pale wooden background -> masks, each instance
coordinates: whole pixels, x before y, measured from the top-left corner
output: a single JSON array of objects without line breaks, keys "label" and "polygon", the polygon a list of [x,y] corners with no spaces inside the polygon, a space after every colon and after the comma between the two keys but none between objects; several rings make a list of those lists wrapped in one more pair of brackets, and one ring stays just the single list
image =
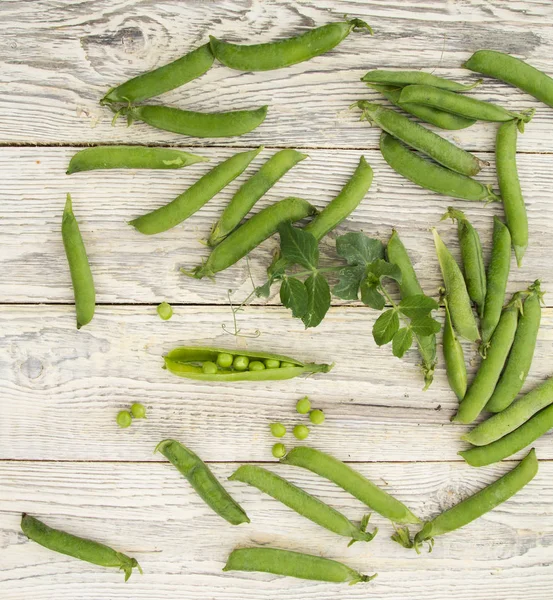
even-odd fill
[{"label": "pale wooden background", "polygon": [[[232,528],[209,511],[172,468],[151,453],[157,441],[170,435],[192,446],[225,479],[241,461],[272,462],[268,424],[277,419],[293,427],[295,400],[307,393],[327,414],[327,423],[311,433],[310,443],[347,460],[425,517],[432,517],[513,467],[513,461],[475,471],[458,460],[460,427],[448,423],[456,405],[440,363],[432,389],[423,394],[413,352],[401,361],[374,345],[370,332],[376,313],[361,306],[335,306],[320,328],[307,331],[278,305],[278,297],[249,308],[239,318],[245,332],[262,331],[260,339],[236,341],[221,330],[232,322],[225,295],[231,287],[239,300],[251,290],[245,261],[217,277],[216,284],[182,278],[177,267],[195,265],[207,252],[200,243],[242,177],[186,223],[154,238],[139,235],[125,221],[173,198],[210,167],[205,163],[174,172],[118,172],[63,175],[68,161],[79,145],[121,142],[190,147],[218,162],[239,147],[267,146],[247,172],[251,173],[278,147],[304,148],[312,157],[296,167],[259,203],[259,208],[288,194],[303,195],[322,208],[347,180],[363,152],[374,169],[376,178],[368,197],[338,232],[362,230],[385,240],[395,225],[409,248],[426,292],[434,294],[440,282],[429,227],[437,223],[449,201],[415,187],[389,170],[377,151],[378,132],[359,122],[347,105],[359,98],[375,98],[358,79],[371,68],[418,68],[469,81],[475,77],[459,67],[475,49],[487,46],[510,52],[553,74],[553,8],[549,0],[501,1],[308,2],[99,0],[78,2],[5,0],[0,3],[0,171],[0,597],[4,600],[149,599],[421,599],[550,599],[553,586],[553,450],[550,434],[537,443],[540,474],[521,494],[467,528],[438,540],[433,554],[418,556],[390,542],[391,526],[376,515],[381,532],[372,544],[352,546],[239,482],[227,486],[252,517],[252,525]],[[144,125],[110,127],[111,115],[96,104],[108,86],[182,55],[214,34],[237,41],[266,42],[341,18],[344,13],[366,19],[375,27],[374,37],[356,33],[327,55],[282,71],[243,74],[217,65],[202,78],[158,101],[205,111],[270,106],[269,118],[255,132],[234,140],[197,140],[157,131]],[[529,211],[531,243],[523,269],[512,268],[511,292],[540,277],[545,289],[553,290],[552,235],[553,110],[501,82],[488,81],[473,94],[514,109],[537,108],[536,116],[519,142],[519,169]],[[180,343],[240,344],[337,364],[331,373],[315,378],[263,384],[215,386],[175,379],[160,369],[160,354]],[[268,544],[333,557],[365,572],[381,574],[372,584],[353,588],[259,575],[220,572],[232,547],[249,544]],[[18,529],[22,510],[37,515],[50,524],[103,541],[138,558],[146,572],[124,584],[121,575],[50,552],[27,540]],[[94,322],[76,332],[71,287],[59,231],[65,192],[71,191],[95,277],[99,304]],[[325,481],[297,469],[274,468],[358,520],[364,507]],[[494,124],[478,124],[468,130],[443,134],[491,161],[480,179],[493,183]],[[552,373],[553,301],[549,295],[528,388]],[[492,214],[500,214],[501,207],[456,202],[478,227],[489,255]],[[149,419],[121,432],[114,423],[115,413],[135,401],[147,404]],[[250,255],[253,279],[260,283],[275,243],[273,239]],[[157,317],[154,306],[164,299],[175,306],[175,316],[167,323]],[[457,250],[454,227],[441,224],[445,240]],[[330,260],[333,241],[324,241]]]}]

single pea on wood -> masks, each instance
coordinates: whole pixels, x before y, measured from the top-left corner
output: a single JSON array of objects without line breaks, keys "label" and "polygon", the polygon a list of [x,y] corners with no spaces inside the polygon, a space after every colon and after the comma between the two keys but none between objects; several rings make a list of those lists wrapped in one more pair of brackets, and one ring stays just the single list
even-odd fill
[{"label": "single pea on wood", "polygon": [[[165,367],[172,373],[181,377],[209,381],[268,381],[289,379],[304,374],[329,372],[333,365],[325,364],[305,363],[290,357],[275,354],[251,351],[243,352],[211,347],[179,347],[172,350],[164,357]],[[266,361],[272,361],[279,362],[279,367],[271,368],[266,367]],[[205,372],[204,365],[209,362],[209,372]],[[221,359],[228,367],[220,367]]]}]

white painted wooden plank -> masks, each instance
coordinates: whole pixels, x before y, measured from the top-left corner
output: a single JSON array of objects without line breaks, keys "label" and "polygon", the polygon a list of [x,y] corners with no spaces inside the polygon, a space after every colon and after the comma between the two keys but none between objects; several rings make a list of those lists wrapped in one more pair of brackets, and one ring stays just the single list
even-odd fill
[{"label": "white painted wooden plank", "polygon": [[[241,302],[253,289],[245,260],[217,276],[216,281],[189,279],[179,272],[180,265],[190,269],[208,256],[208,249],[198,241],[205,237],[238,186],[272,154],[273,150],[265,150],[239,180],[235,181],[186,222],[160,235],[144,236],[126,224],[128,220],[171,200],[193,183],[214,164],[233,153],[232,149],[200,149],[213,162],[209,164],[198,164],[179,171],[161,172],[146,171],[81,173],[69,177],[64,174],[75,148],[2,148],[0,152],[0,172],[4,181],[0,191],[0,302],[74,302],[60,232],[61,217],[66,192],[72,192],[75,213],[80,223],[95,278],[98,301],[102,303],[157,303],[164,300],[175,303],[226,304],[228,288],[236,290],[233,300]],[[456,228],[449,223],[439,224],[440,218],[450,203],[463,209],[480,232],[487,256],[491,248],[492,214],[501,215],[502,206],[457,201],[422,190],[392,171],[377,151],[364,152],[375,172],[373,186],[363,202],[336,233],[362,230],[385,241],[396,226],[410,252],[424,289],[435,295],[441,280],[429,227],[438,225],[448,245],[457,250]],[[530,244],[522,269],[517,269],[513,260],[509,291],[515,291],[537,278],[542,278],[544,289],[553,289],[553,240],[549,234],[553,221],[553,179],[550,156],[519,154],[519,171],[527,202],[530,225]],[[258,204],[256,211],[287,195],[304,196],[321,209],[335,196],[353,172],[361,154],[359,150],[342,151],[310,150],[310,158],[295,166]],[[250,254],[249,264],[255,281],[261,284],[278,240],[272,238]],[[324,260],[335,263],[333,233],[322,245]],[[484,154],[493,163],[482,172],[480,180],[495,184],[493,157]],[[278,287],[274,288],[271,303],[278,303]]]},{"label": "white painted wooden plank", "polygon": [[[217,140],[197,140],[158,131],[143,125],[110,127],[111,113],[97,102],[109,87],[176,58],[209,39],[209,33],[238,42],[264,42],[301,33],[308,29],[343,18],[344,13],[368,20],[374,26],[375,36],[355,34],[325,56],[286,69],[261,73],[242,73],[217,65],[200,79],[155,101],[195,110],[212,111],[247,108],[269,103],[271,107],[267,121],[256,131],[241,138],[228,140],[228,144],[304,145],[330,147],[375,147],[375,139],[356,123],[356,116],[347,106],[360,97],[371,97],[359,79],[367,70],[375,68],[417,68],[456,78],[475,78],[460,66],[478,48],[491,47],[513,53],[551,74],[553,70],[553,34],[550,27],[553,8],[547,0],[519,2],[477,0],[473,2],[428,2],[417,0],[401,3],[326,0],[318,3],[225,1],[204,3],[170,0],[164,3],[102,0],[65,3],[45,1],[29,3],[3,2],[0,13],[5,42],[0,49],[0,81],[6,88],[0,100],[0,141],[32,143],[145,142],[180,144],[218,144]],[[499,82],[489,80],[474,93],[476,97],[497,102],[515,110],[537,106],[538,114],[519,144],[526,151],[553,151],[552,138],[543,134],[553,123],[553,111],[529,96]],[[471,129],[447,135],[477,150],[492,149],[495,126],[480,124]]]},{"label": "white painted wooden plank", "polygon": [[[171,465],[160,463],[150,464],[1,462],[0,467],[0,585],[4,600],[60,598],[64,599],[129,598],[278,598],[299,600],[315,598],[437,599],[499,598],[509,600],[548,598],[553,581],[552,561],[553,517],[553,463],[543,461],[535,480],[505,504],[461,530],[436,539],[434,553],[420,555],[395,545],[389,538],[393,527],[378,515],[372,517],[381,530],[373,542],[346,547],[347,541],[309,522],[253,488],[234,481],[224,484],[248,513],[253,523],[233,528],[208,509]],[[515,464],[504,465],[477,470],[453,463],[359,465],[359,469],[409,505],[424,518],[429,518],[485,486]],[[380,574],[372,583],[353,587],[295,580],[260,574],[221,573],[226,557],[235,546],[269,545],[318,554],[342,561],[364,572]],[[126,586],[121,574],[50,552],[27,540],[19,529],[20,512],[27,511],[51,525],[103,541],[139,559],[145,575],[135,574]],[[365,507],[332,484],[302,470],[278,465],[273,469],[357,521],[365,513]],[[224,480],[237,465],[212,465],[217,476]]]},{"label": "white painted wooden plank", "polygon": [[[292,426],[308,420],[295,414],[295,401],[306,394],[328,414],[325,425],[312,428],[310,442],[348,461],[403,461],[460,460],[456,453],[464,446],[458,438],[467,428],[449,423],[458,401],[449,389],[441,361],[432,387],[424,393],[417,365],[419,358],[414,350],[402,360],[394,358],[389,347],[376,348],[370,331],[377,313],[363,308],[334,308],[317,330],[304,330],[302,324],[290,318],[283,309],[250,308],[240,322],[246,334],[257,328],[263,332],[259,339],[235,339],[222,331],[221,323],[231,324],[229,310],[223,307],[179,307],[170,322],[161,321],[152,307],[101,307],[91,324],[77,332],[73,308],[65,306],[0,306],[0,424],[0,458],[70,460],[155,460],[152,449],[164,437],[181,437],[208,460],[271,460],[269,423],[280,420],[290,429],[284,443],[293,445]],[[315,362],[337,362],[331,373],[279,382],[213,384],[177,378],[161,368],[161,355],[177,345],[209,345],[235,347],[272,351]],[[553,309],[546,309],[527,389],[552,374],[550,357],[553,345]],[[122,431],[115,424],[116,413],[136,401],[146,403],[149,419]],[[553,458],[552,432],[536,443],[541,457]],[[476,366],[475,347],[466,347],[471,372]]]}]

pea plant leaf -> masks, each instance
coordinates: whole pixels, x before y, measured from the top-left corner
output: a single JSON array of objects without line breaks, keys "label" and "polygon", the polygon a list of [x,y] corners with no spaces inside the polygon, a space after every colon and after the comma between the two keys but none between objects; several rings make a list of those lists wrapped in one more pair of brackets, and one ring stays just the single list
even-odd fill
[{"label": "pea plant leaf", "polygon": [[437,333],[440,331],[441,327],[440,323],[434,319],[428,316],[413,318],[410,323],[410,328],[415,335],[423,337],[429,336]]},{"label": "pea plant leaf", "polygon": [[292,316],[296,318],[302,318],[307,311],[308,305],[308,293],[305,284],[297,278],[291,277],[284,277],[281,284],[280,293],[280,298],[283,305],[292,311]]},{"label": "pea plant leaf", "polygon": [[336,238],[336,250],[338,255],[345,259],[349,265],[365,265],[369,264],[375,260],[384,257],[384,246],[379,240],[371,238],[360,232],[351,232]]},{"label": "pea plant leaf", "polygon": [[413,341],[413,335],[411,329],[407,327],[403,327],[398,330],[394,336],[392,340],[392,350],[394,355],[399,358],[402,358],[403,356],[412,345]]},{"label": "pea plant leaf", "polygon": [[360,287],[361,299],[364,304],[374,309],[379,311],[383,309],[385,305],[385,300],[382,294],[378,290],[378,285],[371,283],[365,278],[361,283]]},{"label": "pea plant leaf", "polygon": [[304,284],[307,291],[307,309],[302,318],[306,328],[315,327],[320,324],[330,307],[331,301],[330,287],[326,279],[322,274],[315,272],[307,278]]},{"label": "pea plant leaf", "polygon": [[436,310],[439,308],[439,304],[433,299],[423,294],[412,296],[402,299],[398,306],[401,313],[411,319],[415,319],[429,315],[432,310]]},{"label": "pea plant leaf", "polygon": [[376,343],[379,346],[385,345],[391,341],[399,329],[399,317],[396,309],[389,309],[382,313],[373,325],[372,333]]},{"label": "pea plant leaf", "polygon": [[310,270],[314,270],[318,267],[319,253],[318,242],[312,234],[302,229],[293,227],[290,222],[285,222],[279,226],[278,230],[280,237],[280,247],[283,258],[290,264],[298,264]]},{"label": "pea plant leaf", "polygon": [[339,272],[339,282],[334,287],[332,291],[333,295],[344,300],[358,300],[359,296],[359,290],[361,282],[365,275],[365,267],[358,265],[356,266],[349,266],[342,268]]},{"label": "pea plant leaf", "polygon": [[366,266],[366,276],[369,281],[374,284],[380,284],[384,278],[392,279],[399,283],[401,283],[402,274],[400,268],[396,265],[392,264],[381,258],[380,258],[373,261]]}]

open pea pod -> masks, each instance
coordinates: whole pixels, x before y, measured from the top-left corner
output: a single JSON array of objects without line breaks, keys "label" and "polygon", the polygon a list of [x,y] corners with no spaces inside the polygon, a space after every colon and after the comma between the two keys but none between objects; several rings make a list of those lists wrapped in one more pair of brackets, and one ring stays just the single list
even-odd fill
[{"label": "open pea pod", "polygon": [[[305,363],[294,358],[278,354],[250,351],[241,351],[210,347],[177,347],[164,356],[165,368],[175,375],[195,380],[230,382],[228,381],[263,381],[291,379],[303,374],[324,373],[330,371],[333,366],[328,364]],[[227,358],[228,366],[221,366],[223,357]],[[236,358],[241,364],[240,369],[236,368],[237,364]]]}]

